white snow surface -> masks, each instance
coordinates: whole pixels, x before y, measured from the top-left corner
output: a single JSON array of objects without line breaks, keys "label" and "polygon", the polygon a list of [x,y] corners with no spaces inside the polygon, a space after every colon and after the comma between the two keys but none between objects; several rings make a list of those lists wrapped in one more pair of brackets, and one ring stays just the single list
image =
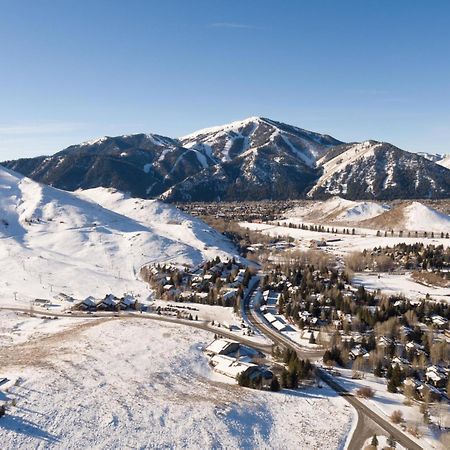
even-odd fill
[{"label": "white snow surface", "polygon": [[[321,137],[325,136],[295,127],[291,128],[310,137],[310,141],[284,129],[281,129],[277,123],[269,119],[261,117],[249,117],[249,118],[223,125],[206,128],[179,138],[184,147],[196,150],[201,153],[212,156],[212,148],[218,143],[221,147],[220,155],[214,155],[223,162],[228,161],[237,156],[244,157],[256,152],[263,146],[270,142],[273,144],[276,138],[284,142],[284,147],[287,147],[291,153],[311,167],[315,167],[317,158],[323,155],[326,145],[320,142]],[[230,151],[233,147],[234,143],[238,139],[243,141],[240,154],[230,156]],[[265,138],[257,146],[254,136],[260,128],[264,129]],[[280,145],[278,142],[275,146]]]},{"label": "white snow surface", "polygon": [[242,120],[231,122],[227,124],[209,127],[201,129],[187,135],[178,138],[182,141],[189,141],[203,135],[216,133],[224,131],[235,131],[249,124],[256,122],[261,122],[262,118],[257,116],[253,116]]},{"label": "white snow surface", "polygon": [[334,196],[327,200],[315,202],[309,207],[296,207],[291,210],[286,212],[288,222],[291,218],[300,219],[320,219],[321,223],[324,221],[333,222],[357,222],[375,217],[389,210],[390,206],[379,203],[368,201],[353,201],[342,198],[338,196]]},{"label": "white snow surface", "polygon": [[438,232],[450,232],[450,216],[424,205],[419,202],[413,202],[405,208],[404,214],[405,220],[405,229],[412,230],[418,230]]},{"label": "white snow surface", "polygon": [[[351,201],[335,196],[325,201],[314,202],[307,206],[298,206],[285,213],[286,219],[282,222],[326,224],[335,224],[351,222],[356,224],[366,220],[387,217],[383,228],[380,223],[372,229],[390,229],[444,233],[450,232],[450,216],[416,201],[406,204],[397,205],[392,208],[388,205],[369,201]],[[390,211],[398,212],[394,223]],[[369,229],[371,222],[361,224],[361,227]]]},{"label": "white snow surface", "polygon": [[0,390],[0,394],[10,405],[0,428],[0,441],[4,450],[20,448],[108,449],[113,448],[262,449],[285,448],[308,449],[341,448],[354,416],[352,409],[343,399],[327,388],[313,388],[275,393],[245,389],[233,384],[222,382],[211,370],[201,349],[211,341],[211,334],[194,328],[135,318],[131,319],[99,320],[74,326],[73,329],[4,349],[1,374],[13,381],[7,392]]},{"label": "white snow surface", "polygon": [[450,155],[446,155],[445,157],[438,161],[437,160],[437,164],[438,164],[446,168],[450,169]]},{"label": "white snow surface", "polygon": [[420,300],[426,298],[427,294],[431,300],[450,303],[450,288],[446,287],[429,286],[417,282],[411,278],[410,273],[402,274],[370,273],[356,273],[353,277],[352,284],[356,286],[363,285],[366,289],[375,291],[379,289],[384,293],[390,295],[401,294],[410,299]]},{"label": "white snow surface", "polygon": [[49,299],[60,292],[82,299],[90,295],[101,297],[108,293],[119,295],[131,291],[145,298],[148,294],[146,285],[138,279],[139,269],[143,264],[169,261],[174,264],[198,264],[204,260],[216,256],[227,257],[235,252],[233,246],[225,238],[198,219],[188,216],[172,206],[153,200],[135,200],[117,192],[99,188],[89,192],[73,194],[42,185],[0,167],[0,269],[3,275],[0,281],[0,301],[2,305],[16,303],[14,296],[16,292],[18,302],[27,304],[36,297]]}]

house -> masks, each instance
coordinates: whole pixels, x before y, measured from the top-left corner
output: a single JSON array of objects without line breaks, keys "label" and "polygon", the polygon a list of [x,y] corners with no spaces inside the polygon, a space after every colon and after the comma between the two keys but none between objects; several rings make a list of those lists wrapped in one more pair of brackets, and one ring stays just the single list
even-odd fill
[{"label": "house", "polygon": [[366,349],[359,344],[358,344],[350,350],[349,355],[351,359],[355,359],[360,356],[363,357],[368,357],[369,355]]},{"label": "house", "polygon": [[224,292],[224,293],[222,297],[224,301],[229,300],[236,298],[238,291],[237,289],[233,288],[232,288]]},{"label": "house", "polygon": [[45,299],[36,298],[35,300],[34,298],[33,304],[37,306],[41,306],[44,307],[49,305],[51,300]]},{"label": "house", "polygon": [[240,345],[238,342],[225,338],[220,339],[216,339],[205,348],[205,352],[210,356],[219,355],[226,355],[237,352],[239,349]]},{"label": "house", "polygon": [[448,322],[449,321],[445,318],[439,315],[433,315],[431,318],[431,320],[434,326],[441,329],[447,328]]},{"label": "house", "polygon": [[281,297],[281,294],[277,292],[273,291],[269,291],[266,300],[268,305],[278,305],[279,301]]},{"label": "house", "polygon": [[134,297],[132,295],[126,294],[120,301],[120,305],[121,309],[125,309],[132,308],[136,305],[136,301]]},{"label": "house", "polygon": [[191,291],[183,291],[185,292],[181,292],[179,298],[180,301],[186,301],[191,300],[194,295],[195,294]]},{"label": "house", "polygon": [[421,384],[417,389],[417,391],[419,395],[422,399],[426,399],[427,396],[431,401],[436,401],[440,399],[441,398],[441,394],[439,390],[431,384]]},{"label": "house", "polygon": [[402,369],[408,368],[410,366],[410,362],[407,359],[396,356],[391,361],[391,365],[394,369],[395,365],[398,365]]},{"label": "house", "polygon": [[249,378],[251,380],[261,379],[262,385],[264,387],[269,387],[274,375],[263,367],[253,363],[239,359],[224,355],[217,355],[211,358],[210,363],[216,372],[229,377],[235,379],[242,374],[246,374]]},{"label": "house", "polygon": [[420,352],[424,349],[423,345],[421,345],[413,341],[409,341],[405,346],[405,348],[407,351],[419,353]]},{"label": "house", "polygon": [[84,310],[88,310],[95,309],[97,302],[97,301],[94,297],[90,296],[89,296],[82,301],[82,302],[77,305],[77,308]]},{"label": "house", "polygon": [[437,388],[443,388],[446,386],[448,378],[448,372],[443,368],[435,365],[427,368],[425,373],[425,377],[426,381],[432,385]]},{"label": "house", "polygon": [[112,294],[109,294],[105,296],[105,297],[102,301],[97,304],[97,309],[115,309],[120,302],[120,299],[119,299]]},{"label": "house", "polygon": [[393,343],[393,340],[390,338],[386,336],[380,336],[378,340],[378,346],[386,348],[390,347]]}]

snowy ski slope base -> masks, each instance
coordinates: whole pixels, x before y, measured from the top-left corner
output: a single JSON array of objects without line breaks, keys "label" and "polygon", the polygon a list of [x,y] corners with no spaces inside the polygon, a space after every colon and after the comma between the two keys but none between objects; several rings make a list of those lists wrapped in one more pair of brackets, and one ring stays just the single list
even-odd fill
[{"label": "snowy ski slope base", "polygon": [[129,291],[144,298],[148,295],[147,286],[138,279],[140,267],[144,264],[159,262],[196,265],[208,258],[219,256],[227,257],[235,252],[231,243],[204,223],[181,212],[176,208],[156,201],[136,202],[131,199],[104,189],[90,195],[69,193],[36,183],[13,172],[0,168],[0,305],[27,305],[35,298],[51,299],[60,292],[82,299],[88,296],[103,297],[109,293],[120,296]]},{"label": "snowy ski slope base", "polygon": [[0,439],[4,450],[19,448],[109,449],[114,448],[186,448],[305,449],[341,448],[355,416],[349,405],[331,390],[314,388],[282,393],[260,392],[216,381],[200,348],[211,340],[212,334],[180,325],[164,324],[142,319],[112,319],[87,322],[44,338],[6,348],[0,357],[3,375],[13,380],[20,375],[19,382],[11,386],[6,396],[17,401],[2,420]]}]

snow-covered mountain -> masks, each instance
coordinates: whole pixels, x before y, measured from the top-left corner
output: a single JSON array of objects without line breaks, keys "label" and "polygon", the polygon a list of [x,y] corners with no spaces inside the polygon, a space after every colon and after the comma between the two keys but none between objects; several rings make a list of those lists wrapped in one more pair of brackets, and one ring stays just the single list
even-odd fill
[{"label": "snow-covered mountain", "polygon": [[280,199],[309,197],[322,198],[337,195],[350,199],[439,198],[450,198],[450,173],[448,161],[435,155],[409,153],[386,143],[371,141],[361,143],[345,144],[327,135],[316,133],[263,117],[252,117],[247,119],[201,130],[177,139],[154,134],[141,134],[102,138],[72,146],[52,156],[6,161],[4,165],[33,179],[66,190],[86,189],[98,187],[114,188],[140,198],[160,198],[166,201],[192,201]]},{"label": "snow-covered mountain", "polygon": [[194,149],[216,160],[217,164],[189,177],[169,189],[161,198],[170,201],[211,200],[244,200],[292,198],[301,196],[317,177],[316,162],[317,158],[323,155],[333,146],[341,143],[330,136],[315,133],[265,118],[253,117],[248,119],[221,126],[205,129],[179,139],[184,146]]},{"label": "snow-covered mountain", "polygon": [[317,177],[315,166],[316,159],[326,153],[328,149],[342,142],[331,137],[260,117],[253,117],[238,122],[202,130],[179,139],[174,139],[158,135],[143,134],[102,138],[69,147],[53,156],[7,161],[4,165],[36,180],[66,190],[87,189],[100,186],[116,188],[137,197],[154,198],[164,193],[163,198],[170,200],[197,200],[271,198],[299,197]]},{"label": "snow-covered mountain", "polygon": [[87,189],[97,187],[112,187],[131,194],[136,197],[155,198],[174,184],[214,163],[209,157],[193,149],[184,148],[178,140],[154,134],[136,134],[113,137],[105,137],[69,147],[53,156],[24,159],[6,162],[4,166],[27,176],[37,181],[65,190]]},{"label": "snow-covered mountain", "polygon": [[423,152],[416,153],[423,157],[440,165],[450,169],[450,154],[434,154]]},{"label": "snow-covered mountain", "polygon": [[388,143],[373,141],[366,141],[361,143],[341,145],[333,148],[318,161],[318,165],[322,170],[322,174],[308,194],[311,198],[325,198],[331,195],[337,195],[352,199],[381,199],[385,200],[399,198],[448,198],[450,194],[450,171],[443,167],[417,154],[404,151]]},{"label": "snow-covered mountain", "polygon": [[0,270],[2,274],[0,285],[4,301],[13,299],[16,291],[20,300],[26,302],[37,297],[52,298],[55,293],[62,292],[79,298],[90,295],[101,296],[111,292],[119,296],[128,290],[146,295],[146,285],[138,280],[139,268],[146,263],[170,261],[175,264],[198,264],[203,260],[217,255],[228,256],[234,253],[234,248],[228,240],[200,220],[183,213],[173,206],[154,200],[133,199],[123,194],[103,188],[83,192],[71,193],[40,184],[6,169],[0,168]]},{"label": "snow-covered mountain", "polygon": [[252,117],[247,119],[219,126],[203,129],[181,138],[180,141],[184,147],[196,149],[212,157],[218,162],[228,162],[243,154],[247,156],[263,148],[271,148],[279,152],[286,152],[299,159],[309,166],[314,168],[317,158],[326,153],[329,148],[342,143],[330,136],[316,133],[269,119],[261,117]]},{"label": "snow-covered mountain", "polygon": [[437,164],[438,164],[446,168],[450,169],[450,155],[444,155],[444,157],[438,161],[437,160]]}]

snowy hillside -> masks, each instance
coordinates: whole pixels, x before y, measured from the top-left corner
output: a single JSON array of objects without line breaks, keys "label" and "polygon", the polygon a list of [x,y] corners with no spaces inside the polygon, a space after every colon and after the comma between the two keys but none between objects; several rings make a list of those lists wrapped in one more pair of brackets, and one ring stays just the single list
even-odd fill
[{"label": "snowy hillside", "polygon": [[285,222],[300,223],[328,224],[345,225],[374,230],[384,230],[423,231],[439,233],[445,233],[450,232],[450,216],[436,210],[419,202],[404,202],[391,206],[383,203],[364,201],[351,201],[336,196],[324,201],[313,202],[285,211]]},{"label": "snowy hillside", "polygon": [[442,213],[419,202],[411,202],[402,204],[372,219],[360,222],[360,226],[374,228],[389,229],[409,231],[423,231],[439,233],[443,232],[446,233],[450,232],[450,216]]},{"label": "snowy hillside", "polygon": [[149,200],[133,198],[128,195],[114,189],[97,188],[84,191],[77,191],[76,194],[82,198],[87,198],[110,210],[130,218],[152,229],[158,234],[174,241],[178,241],[190,246],[194,249],[199,249],[205,257],[210,258],[232,254],[235,250],[230,243],[224,236],[208,226],[204,222],[185,213],[175,207],[163,203],[157,200]]},{"label": "snowy hillside", "polygon": [[320,389],[315,387],[275,393],[245,389],[223,381],[223,377],[212,371],[201,349],[213,340],[211,333],[182,325],[168,324],[137,318],[130,320],[117,318],[113,320],[91,320],[85,324],[74,323],[68,332],[56,333],[48,339],[31,339],[20,347],[3,348],[0,357],[2,374],[11,380],[8,391],[0,394],[16,403],[1,420],[0,439],[2,449],[174,449],[299,449],[342,448],[356,415],[346,401],[325,386]]},{"label": "snowy hillside", "polygon": [[323,222],[327,223],[352,222],[358,222],[375,217],[389,210],[389,206],[384,204],[373,202],[364,202],[347,200],[337,196],[324,201],[315,202],[308,207],[303,206],[295,208],[286,212],[286,217],[300,219],[306,222]]},{"label": "snowy hillside", "polygon": [[333,148],[318,161],[323,173],[308,194],[311,198],[325,198],[331,195],[338,195],[351,199],[373,199],[386,200],[400,198],[447,198],[450,194],[450,171],[443,167],[419,155],[402,150],[388,143],[372,141],[338,146]]},{"label": "snowy hillside", "polygon": [[450,155],[446,155],[446,156],[438,161],[437,160],[437,164],[438,164],[446,168],[450,169]]},{"label": "snowy hillside", "polygon": [[[2,275],[0,282],[0,299],[2,303],[14,304],[14,295],[22,303],[38,297],[49,298],[60,292],[79,298],[90,295],[102,297],[109,292],[119,295],[131,291],[147,296],[146,286],[136,278],[141,266],[147,262],[168,261],[175,263],[197,264],[207,257],[228,254],[234,251],[231,244],[198,219],[191,218],[171,206],[154,201],[138,204],[117,193],[111,194],[106,190],[90,193],[91,197],[102,202],[104,207],[80,194],[76,195],[39,184],[2,168],[0,172],[0,268]],[[114,206],[116,211],[109,210],[107,206]],[[110,201],[107,195],[114,195]]]}]

